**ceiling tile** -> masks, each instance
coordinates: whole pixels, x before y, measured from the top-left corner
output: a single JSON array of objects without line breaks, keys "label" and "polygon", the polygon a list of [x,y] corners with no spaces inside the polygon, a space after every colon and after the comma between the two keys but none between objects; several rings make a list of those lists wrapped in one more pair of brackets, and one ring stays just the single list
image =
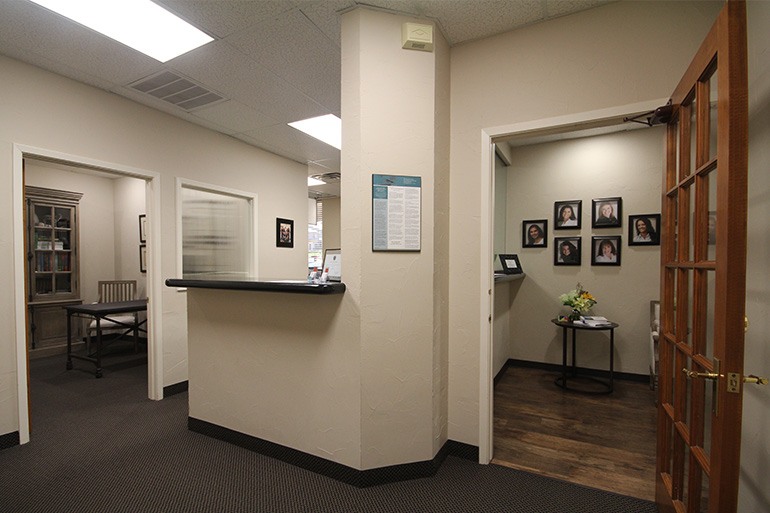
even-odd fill
[{"label": "ceiling tile", "polygon": [[459,42],[479,39],[511,30],[515,27],[527,25],[539,20],[545,15],[545,0],[517,0],[513,2],[509,0],[477,0],[473,2],[473,15],[469,17],[467,9],[446,9],[444,0],[418,0],[426,15],[435,18],[440,18],[442,27],[451,45]]},{"label": "ceiling tile", "polygon": [[609,3],[616,0],[545,0],[547,13],[547,17],[550,18],[570,14],[579,11],[585,10]]},{"label": "ceiling tile", "polygon": [[227,128],[222,131],[229,134],[245,132],[267,126],[278,124],[278,122],[254,109],[236,101],[230,100],[213,106],[197,110],[192,113],[194,117],[204,119],[218,124]]},{"label": "ceiling tile", "polygon": [[296,89],[293,84],[278,77],[271,71],[261,66],[252,60],[244,57],[243,53],[233,48],[223,41],[217,41],[198,49],[195,56],[181,56],[174,60],[173,68],[212,90],[224,96],[249,106],[281,123],[285,123],[329,113],[326,109],[307,95]]},{"label": "ceiling tile", "polygon": [[120,84],[151,73],[162,65],[158,61],[66,18],[29,2],[28,1],[2,1],[2,16],[0,16],[0,38],[4,41],[26,49],[35,54],[73,70],[79,70],[83,73],[102,81]]},{"label": "ceiling tile", "polygon": [[311,96],[331,113],[340,114],[340,48],[299,11],[295,10],[284,14],[268,23],[261,24],[228,37],[226,41],[262,66],[268,69],[304,93]]},{"label": "ceiling tile", "polygon": [[322,2],[315,0],[297,0],[296,4],[304,15],[338,47],[341,47],[341,21],[339,12],[356,4],[354,0],[325,0]]},{"label": "ceiling tile", "polygon": [[154,0],[169,10],[196,27],[218,38],[223,38],[235,32],[256,23],[276,17],[282,13],[294,8],[294,0],[231,1],[215,0]]},{"label": "ceiling tile", "polygon": [[281,148],[301,157],[303,162],[327,159],[339,158],[339,150],[284,124],[279,124],[243,133],[247,136],[264,142],[272,147]]}]

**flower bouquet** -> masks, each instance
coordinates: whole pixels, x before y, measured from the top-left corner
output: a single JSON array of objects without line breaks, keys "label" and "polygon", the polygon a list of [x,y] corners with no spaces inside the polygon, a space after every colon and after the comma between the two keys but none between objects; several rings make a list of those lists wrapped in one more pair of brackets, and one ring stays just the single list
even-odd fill
[{"label": "flower bouquet", "polygon": [[559,296],[559,300],[565,305],[572,309],[571,313],[563,320],[575,321],[580,319],[581,315],[585,313],[598,302],[590,293],[583,289],[582,285],[578,283],[575,289]]}]

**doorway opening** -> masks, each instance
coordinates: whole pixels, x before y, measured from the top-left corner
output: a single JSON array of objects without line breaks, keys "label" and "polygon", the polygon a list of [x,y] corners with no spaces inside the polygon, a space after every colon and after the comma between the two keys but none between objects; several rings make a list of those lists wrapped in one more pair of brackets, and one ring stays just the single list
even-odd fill
[{"label": "doorway opening", "polygon": [[[53,250],[51,261],[53,268],[62,271],[60,276],[55,276],[53,290],[63,289],[79,301],[91,302],[97,281],[123,275],[131,268],[136,267],[131,273],[141,285],[143,296],[149,299],[147,311],[147,397],[156,400],[162,399],[162,350],[160,342],[160,255],[151,248],[159,248],[159,225],[160,197],[160,182],[158,173],[37,148],[14,144],[13,182],[14,212],[14,283],[16,311],[15,320],[16,336],[19,443],[30,441],[29,349],[33,340],[30,336],[29,292],[37,289],[26,269],[30,237],[35,245],[37,230],[26,223],[25,187],[30,186],[39,192],[62,191],[71,192],[85,184],[96,184],[90,195],[96,196],[109,189],[107,203],[117,203],[120,211],[111,204],[106,213],[98,201],[91,216],[110,219],[102,228],[102,238],[112,241],[106,255],[98,249],[79,247],[78,242],[97,247],[100,233],[92,233],[102,219],[96,219],[96,225],[89,227],[89,233],[83,240],[72,226],[67,227],[66,213],[51,206],[51,217],[61,214],[60,227],[53,226],[50,231],[60,240],[39,240],[43,249],[49,244]],[[67,269],[76,270],[75,249],[78,257],[87,255],[85,264],[88,268],[80,272],[81,276],[67,275]],[[62,352],[61,344],[52,336],[46,349],[39,354]],[[46,292],[47,279],[42,276],[40,292]],[[46,218],[37,220],[44,233]],[[66,351],[61,356],[61,366],[65,369]],[[143,219],[133,215],[141,207]],[[132,200],[124,197],[131,190]],[[124,192],[113,196],[112,190]],[[83,361],[78,367],[87,368]],[[91,376],[82,376],[86,379],[96,379]],[[35,349],[44,349],[45,343]],[[34,210],[30,218],[34,221]]]},{"label": "doorway opening", "polygon": [[[606,195],[599,182],[577,193],[575,187],[565,187],[561,193],[551,180],[543,174],[552,170],[532,169],[533,178],[508,180],[508,192],[517,187],[527,191],[533,202],[524,209],[508,208],[505,216],[496,215],[495,200],[501,196],[495,185],[495,152],[501,145],[525,146],[532,145],[539,146],[553,141],[581,138],[635,128],[623,124],[624,118],[652,110],[664,104],[666,100],[648,102],[574,115],[494,128],[483,131],[482,160],[483,169],[482,204],[489,206],[482,211],[482,253],[490,256],[482,260],[482,276],[488,277],[482,282],[481,360],[480,415],[480,463],[490,463],[495,456],[494,443],[494,378],[508,359],[557,365],[561,363],[561,337],[556,329],[551,338],[548,321],[559,313],[558,295],[569,291],[587,274],[600,270],[596,282],[617,280],[618,268],[599,268],[591,266],[591,237],[611,231],[613,236],[627,237],[628,227],[626,220],[615,230],[593,230],[591,223],[591,199]],[[562,267],[554,265],[555,237],[574,235],[555,230],[554,201],[581,199],[584,207],[583,228],[573,234],[587,240],[583,252],[583,261],[580,267]],[[505,354],[501,363],[500,349],[495,347],[495,334],[500,331],[495,324],[500,318],[500,295],[510,294],[510,298],[502,303],[509,307],[515,304],[509,319],[503,320],[512,326],[532,317],[531,308],[548,311],[540,315],[551,316],[531,323],[532,334],[526,334],[528,327],[519,325],[510,329],[511,335],[528,338],[528,347],[521,348],[511,357]],[[526,277],[512,284],[495,285],[492,276],[493,254],[518,252]],[[522,220],[548,220],[547,247],[527,248],[522,241]],[[506,251],[501,251],[494,242],[502,237],[495,231],[495,219],[508,219],[509,226],[505,228]],[[515,297],[521,287],[541,295],[539,302],[529,296],[525,305],[517,304]],[[597,345],[595,356],[588,352],[581,362],[586,366],[600,368],[592,364],[600,350]],[[612,303],[610,292],[606,289],[612,285],[598,285],[606,300],[603,306]],[[627,201],[628,210],[624,210],[623,215],[648,212],[637,212],[637,206]],[[645,345],[643,370],[649,360]],[[604,345],[602,360],[604,366],[608,348]],[[657,151],[658,160],[655,178],[662,164]],[[660,258],[653,257],[655,272]],[[535,335],[536,331],[549,333],[544,337]],[[527,165],[510,161],[510,151],[507,164]],[[655,297],[644,298],[646,306]],[[600,153],[587,158],[602,158]],[[625,354],[628,359],[640,356]],[[659,194],[654,197],[659,206]]]}]

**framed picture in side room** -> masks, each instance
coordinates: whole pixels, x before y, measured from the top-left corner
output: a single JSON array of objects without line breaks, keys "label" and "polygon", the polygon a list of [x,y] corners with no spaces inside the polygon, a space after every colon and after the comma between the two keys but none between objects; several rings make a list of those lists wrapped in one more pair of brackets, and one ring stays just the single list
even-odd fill
[{"label": "framed picture in side room", "polygon": [[566,201],[558,201],[554,203],[554,229],[579,229],[581,226],[582,200],[568,200]]},{"label": "framed picture in side room", "polygon": [[592,200],[592,228],[601,228],[620,227],[622,215],[622,198],[618,197],[612,197],[610,198],[600,198]]},{"label": "framed picture in side room", "polygon": [[139,214],[139,243],[146,243],[146,236],[147,232],[146,225],[146,214]]},{"label": "framed picture in side room", "polygon": [[526,220],[522,221],[522,247],[526,248],[531,247],[547,247],[547,236],[548,238],[547,227],[548,222],[547,219],[542,219],[538,220]]},{"label": "framed picture in side room", "polygon": [[294,244],[294,221],[292,220],[280,218],[276,218],[276,246],[278,247],[293,248]]},{"label": "framed picture in side room", "polygon": [[631,246],[639,245],[656,246],[660,245],[660,232],[661,214],[636,214],[628,216],[628,245]]},{"label": "framed picture in side room", "polygon": [[139,247],[139,251],[140,251],[139,255],[140,273],[147,273],[147,253],[146,244],[141,244]]},{"label": "framed picture in side room", "polygon": [[554,237],[554,265],[575,266],[581,266],[581,247],[582,237]]},{"label": "framed picture in side room", "polygon": [[612,235],[610,236],[593,236],[591,246],[591,265],[600,266],[620,266],[621,262],[621,248],[622,236]]},{"label": "framed picture in side room", "polygon": [[502,269],[504,274],[522,274],[523,272],[518,256],[515,254],[500,254],[499,257],[502,265]]},{"label": "framed picture in side room", "polygon": [[717,214],[716,211],[708,211],[708,245],[716,245],[716,218]]}]

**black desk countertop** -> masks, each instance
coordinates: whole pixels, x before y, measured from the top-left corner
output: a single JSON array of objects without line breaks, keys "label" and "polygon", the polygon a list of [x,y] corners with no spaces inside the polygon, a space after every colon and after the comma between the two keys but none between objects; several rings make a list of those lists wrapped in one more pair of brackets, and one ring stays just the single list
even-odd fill
[{"label": "black desk countertop", "polygon": [[171,278],[166,280],[165,284],[170,287],[204,288],[209,289],[250,291],[281,292],[324,295],[345,293],[346,288],[345,284],[340,282],[330,282],[318,284],[310,283],[304,280],[271,280],[239,276],[225,275],[203,275],[205,276],[186,277],[177,279]]}]

